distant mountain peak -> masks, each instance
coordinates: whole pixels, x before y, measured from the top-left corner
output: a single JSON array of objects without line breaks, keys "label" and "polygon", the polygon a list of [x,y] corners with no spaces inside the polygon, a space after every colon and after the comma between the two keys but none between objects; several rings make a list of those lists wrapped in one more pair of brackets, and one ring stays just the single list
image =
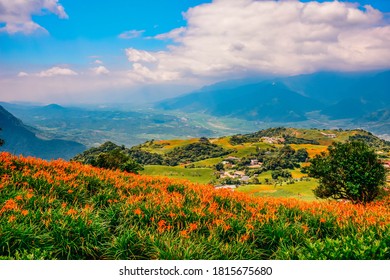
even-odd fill
[{"label": "distant mountain peak", "polygon": [[57,104],[50,104],[43,107],[45,109],[62,110],[63,110],[67,109]]}]

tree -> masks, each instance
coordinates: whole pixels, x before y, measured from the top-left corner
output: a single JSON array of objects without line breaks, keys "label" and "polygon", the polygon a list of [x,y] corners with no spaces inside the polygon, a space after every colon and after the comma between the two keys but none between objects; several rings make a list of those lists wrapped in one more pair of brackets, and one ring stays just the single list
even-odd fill
[{"label": "tree", "polygon": [[94,166],[109,169],[119,169],[123,171],[131,172],[136,174],[140,171],[143,170],[143,166],[139,164],[133,159],[129,156],[125,154],[119,149],[117,149],[107,152],[100,153],[91,163]]},{"label": "tree", "polygon": [[284,170],[280,168],[277,169],[272,171],[271,173],[272,179],[276,180],[280,177],[287,179],[292,178],[292,174],[288,170]]},{"label": "tree", "polygon": [[132,159],[128,159],[126,162],[120,165],[120,170],[128,172],[138,174],[140,170],[141,171],[144,170],[143,166],[138,163]]},{"label": "tree", "polygon": [[328,149],[328,154],[323,153],[310,160],[311,164],[307,170],[310,176],[319,179],[319,185],[314,191],[316,196],[322,198],[345,199],[349,200],[355,203],[366,203],[374,200],[380,192],[381,186],[385,183],[386,177],[386,171],[382,164],[380,163],[376,154],[367,144],[361,141],[352,141],[344,143],[333,143]]},{"label": "tree", "polygon": [[305,162],[309,157],[309,155],[306,149],[298,149],[295,153],[295,157],[298,162]]},{"label": "tree", "polygon": [[215,165],[215,169],[218,171],[223,171],[224,170],[224,166],[222,162],[219,162],[221,163],[218,163]]}]

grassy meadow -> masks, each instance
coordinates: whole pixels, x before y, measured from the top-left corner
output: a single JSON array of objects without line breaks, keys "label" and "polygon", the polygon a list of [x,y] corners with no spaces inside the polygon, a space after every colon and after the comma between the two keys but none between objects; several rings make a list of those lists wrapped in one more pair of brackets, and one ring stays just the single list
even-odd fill
[{"label": "grassy meadow", "polygon": [[232,259],[236,260],[263,259],[390,259],[390,197],[365,205],[354,205],[349,203],[325,201],[308,201],[271,197],[257,197],[227,190],[215,190],[212,186],[188,181],[156,176],[136,175],[124,172],[96,168],[78,163],[59,160],[49,162],[34,158],[17,157],[7,153],[0,153],[0,259],[170,259]]},{"label": "grassy meadow", "polygon": [[141,173],[142,174],[147,175],[160,176],[164,176],[177,179],[186,179],[193,182],[206,184],[210,182],[214,172],[211,168],[185,168],[182,166],[170,166],[150,165],[146,165]]}]

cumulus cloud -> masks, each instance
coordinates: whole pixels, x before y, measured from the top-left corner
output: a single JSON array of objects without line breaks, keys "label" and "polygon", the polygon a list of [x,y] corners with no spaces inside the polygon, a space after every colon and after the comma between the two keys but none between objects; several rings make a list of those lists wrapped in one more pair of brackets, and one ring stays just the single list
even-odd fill
[{"label": "cumulus cloud", "polygon": [[390,67],[390,27],[383,19],[383,14],[370,6],[361,7],[356,4],[335,1],[319,3],[314,1],[305,3],[293,0],[289,1],[223,0],[215,0],[211,3],[197,6],[187,11],[185,15],[187,26],[155,37],[157,39],[173,39],[174,43],[166,51],[150,52],[130,48],[126,50],[127,59],[133,63],[134,70],[139,74],[143,73],[148,77],[164,77],[163,73],[171,73],[170,77],[174,77],[184,79],[194,77],[202,79],[209,77],[220,79],[263,73],[270,73],[280,75],[289,75],[314,72],[320,70],[354,71],[386,68]]},{"label": "cumulus cloud", "polygon": [[139,63],[135,63],[134,62],[132,71],[129,73],[128,77],[133,79],[134,80],[143,82],[152,81],[158,81],[162,82],[178,80],[180,76],[178,72],[168,71],[157,71],[154,69],[152,69]]},{"label": "cumulus cloud", "polygon": [[17,76],[20,77],[25,77],[29,76],[29,74],[25,72],[19,72]]},{"label": "cumulus cloud", "polygon": [[68,68],[54,67],[50,68],[50,69],[42,71],[37,74],[38,77],[45,77],[62,76],[74,76],[78,75],[78,73]]},{"label": "cumulus cloud", "polygon": [[146,31],[144,30],[128,30],[130,31],[126,31],[120,34],[118,37],[122,39],[131,39],[136,38],[142,36],[142,34]]},{"label": "cumulus cloud", "polygon": [[182,27],[174,29],[167,33],[157,35],[153,38],[162,40],[169,39],[178,39],[186,30],[186,28],[185,27]]},{"label": "cumulus cloud", "polygon": [[154,56],[150,53],[146,51],[134,49],[135,48],[129,48],[125,50],[126,54],[127,57],[130,62],[156,62],[157,60],[155,56]]},{"label": "cumulus cloud", "polygon": [[99,75],[106,75],[110,73],[110,71],[105,67],[101,65],[101,66],[96,67],[92,68],[91,69],[94,74]]},{"label": "cumulus cloud", "polygon": [[32,20],[32,15],[41,15],[51,13],[56,15],[63,20],[68,18],[63,6],[59,2],[59,0],[17,0],[12,1],[8,0],[0,0],[0,22],[6,25],[0,28],[0,32],[11,34],[19,33],[30,34],[38,32],[47,33],[47,30]]}]

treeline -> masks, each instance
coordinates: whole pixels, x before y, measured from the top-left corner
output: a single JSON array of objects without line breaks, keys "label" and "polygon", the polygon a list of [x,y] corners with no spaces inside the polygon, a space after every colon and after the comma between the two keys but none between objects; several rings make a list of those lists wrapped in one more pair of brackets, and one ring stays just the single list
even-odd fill
[{"label": "treeline", "polygon": [[309,157],[308,153],[305,149],[301,149],[295,150],[289,145],[285,145],[281,148],[269,149],[257,149],[256,153],[252,153],[249,157],[245,157],[241,159],[241,161],[237,163],[237,167],[240,169],[244,168],[250,165],[251,160],[255,159],[261,163],[261,171],[299,168],[301,163],[307,161]]},{"label": "treeline", "polygon": [[279,168],[286,169],[290,169],[299,168],[301,163],[306,161],[309,157],[308,153],[306,149],[302,149],[294,150],[290,145],[286,145],[281,148],[277,149],[272,153],[267,154],[262,151],[257,155],[257,159],[263,163],[262,167],[266,170],[275,170]]},{"label": "treeline", "polygon": [[311,144],[318,145],[319,143],[318,141],[309,139],[301,138],[288,134],[290,133],[287,128],[281,127],[276,128],[271,128],[258,131],[253,133],[242,135],[241,134],[235,135],[230,138],[230,144],[237,145],[247,143],[254,143],[259,142],[261,138],[266,137],[276,137],[284,139],[284,144]]},{"label": "treeline", "polygon": [[139,167],[133,164],[134,169],[142,170],[142,165],[162,165],[175,166],[184,163],[189,163],[211,158],[222,156],[229,154],[232,150],[227,150],[215,144],[209,142],[208,138],[200,138],[199,142],[193,143],[183,146],[174,148],[173,150],[163,155],[142,150],[142,145],[129,148],[124,147],[126,146],[119,146],[111,142],[107,142],[98,147],[91,148],[73,158],[72,160],[99,167],[114,169],[120,169],[124,170],[124,163],[127,167],[132,162],[138,164]]},{"label": "treeline", "polygon": [[210,158],[221,157],[219,156],[224,156],[232,152],[232,150],[228,150],[223,148],[222,147],[212,143],[210,143],[208,139],[203,137],[204,138],[200,138],[199,142],[193,143],[183,146],[174,148],[172,151],[168,152],[165,156],[165,165],[173,166],[184,163],[189,163],[198,161]]},{"label": "treeline", "polygon": [[371,147],[383,149],[387,151],[390,151],[390,141],[382,140],[384,139],[379,138],[371,133],[370,132],[366,132],[366,134],[357,134],[349,137],[349,141],[362,141],[369,145]]},{"label": "treeline", "polygon": [[119,146],[111,142],[106,142],[100,146],[89,149],[71,159],[71,161],[76,161],[80,162],[84,164],[89,164],[93,166],[98,167],[109,169],[120,169],[120,170],[134,173],[138,173],[139,171],[143,170],[143,166],[144,162],[150,161],[153,156],[145,153],[141,156],[137,158],[133,157],[134,151],[123,146]]}]

